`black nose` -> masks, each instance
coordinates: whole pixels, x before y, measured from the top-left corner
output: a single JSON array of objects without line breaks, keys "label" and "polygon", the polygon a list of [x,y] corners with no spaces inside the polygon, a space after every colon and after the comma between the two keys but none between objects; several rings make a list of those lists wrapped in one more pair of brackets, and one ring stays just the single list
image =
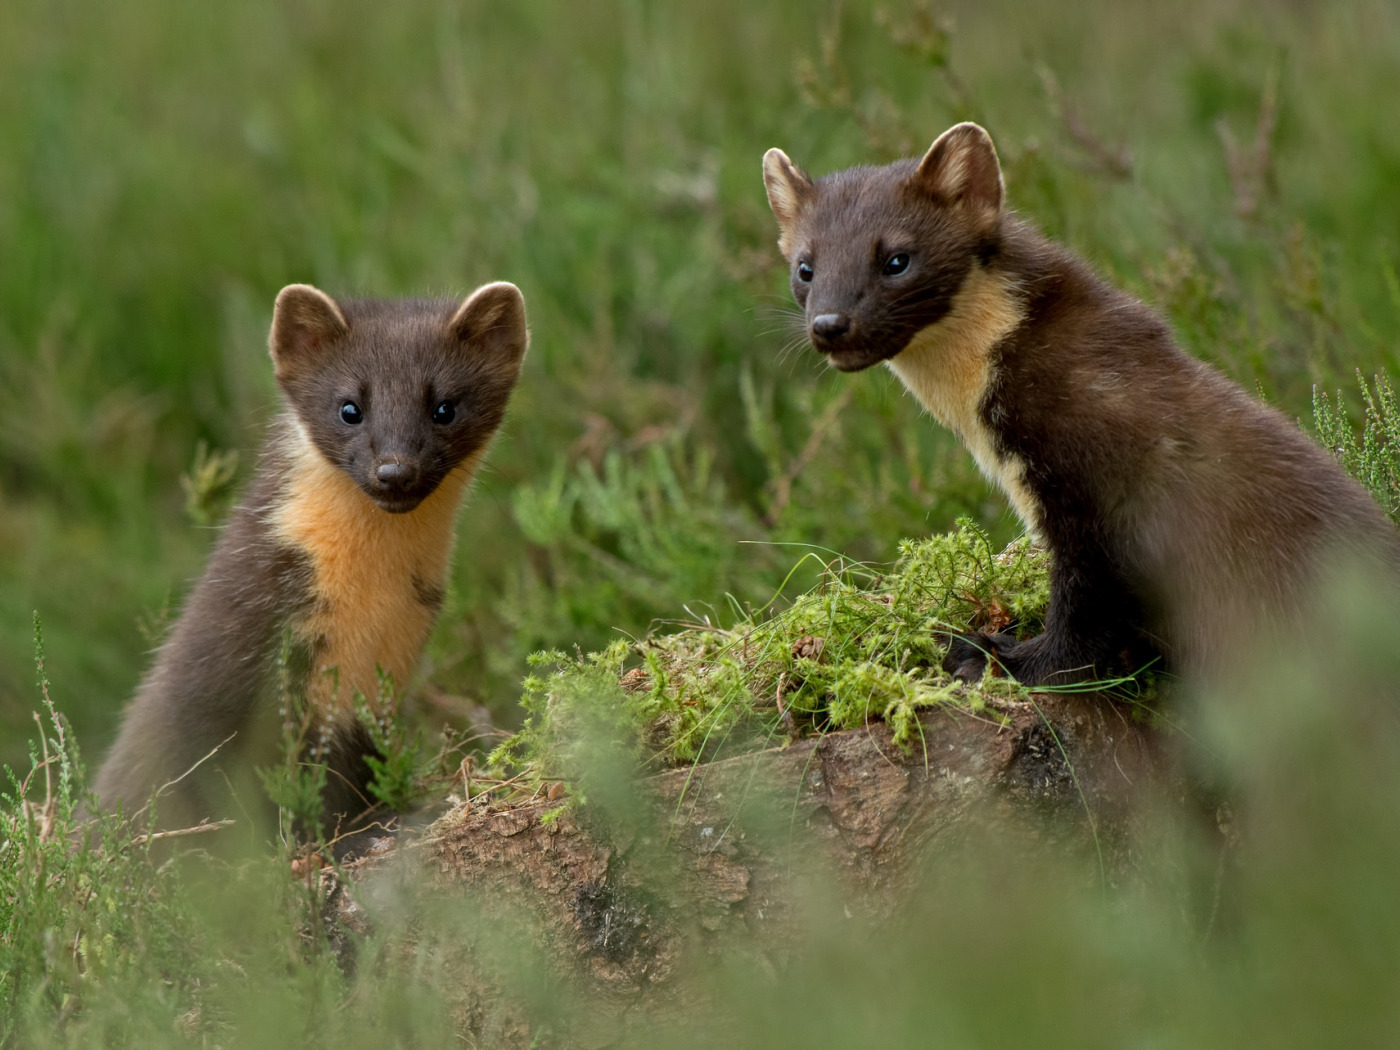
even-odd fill
[{"label": "black nose", "polygon": [[381,484],[387,487],[399,488],[406,487],[412,483],[416,476],[416,471],[411,465],[395,460],[391,460],[378,464],[375,471],[376,478]]},{"label": "black nose", "polygon": [[847,334],[851,328],[851,320],[849,316],[841,313],[827,313],[816,316],[811,323],[811,331],[817,337],[828,340],[838,339]]}]

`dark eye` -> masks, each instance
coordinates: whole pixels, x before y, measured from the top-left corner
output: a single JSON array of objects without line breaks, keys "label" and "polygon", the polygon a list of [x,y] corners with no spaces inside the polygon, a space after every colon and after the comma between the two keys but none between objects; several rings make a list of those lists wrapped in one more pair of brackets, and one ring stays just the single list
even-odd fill
[{"label": "dark eye", "polygon": [[355,425],[362,423],[364,414],[360,407],[353,401],[345,401],[340,410],[340,417],[346,424]]},{"label": "dark eye", "polygon": [[811,282],[814,274],[813,268],[809,263],[804,261],[798,264],[796,272],[799,280],[805,283]]},{"label": "dark eye", "polygon": [[440,425],[444,425],[452,423],[456,416],[456,409],[453,402],[445,400],[437,404],[432,413],[432,420],[434,424]]},{"label": "dark eye", "polygon": [[910,263],[910,255],[907,253],[898,253],[891,256],[885,263],[882,271],[885,276],[896,276],[906,271]]}]

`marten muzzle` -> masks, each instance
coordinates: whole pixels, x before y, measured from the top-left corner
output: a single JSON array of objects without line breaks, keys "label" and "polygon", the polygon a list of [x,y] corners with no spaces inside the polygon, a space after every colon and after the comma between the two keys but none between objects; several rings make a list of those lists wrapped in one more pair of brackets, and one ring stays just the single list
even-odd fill
[{"label": "marten muzzle", "polygon": [[827,356],[830,364],[839,371],[848,372],[860,371],[878,363],[891,355],[887,347],[875,344],[868,340],[854,317],[844,312],[827,312],[815,316],[808,325],[809,338],[814,348]]},{"label": "marten muzzle", "polygon": [[810,330],[813,341],[820,349],[820,344],[839,342],[852,329],[852,319],[844,313],[824,313],[814,318],[811,323]]}]

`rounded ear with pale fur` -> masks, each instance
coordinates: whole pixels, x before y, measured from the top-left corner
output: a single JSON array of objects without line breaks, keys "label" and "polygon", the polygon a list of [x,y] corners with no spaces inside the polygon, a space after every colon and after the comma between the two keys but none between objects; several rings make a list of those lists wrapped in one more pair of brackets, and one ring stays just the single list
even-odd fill
[{"label": "rounded ear with pale fur", "polygon": [[282,379],[314,360],[326,347],[349,333],[349,326],[340,308],[329,295],[310,285],[292,284],[283,288],[277,296],[269,339],[269,346],[277,378]]},{"label": "rounded ear with pale fur", "polygon": [[773,147],[765,154],[763,162],[763,178],[770,207],[779,224],[780,234],[779,246],[785,255],[789,254],[790,242],[801,213],[814,197],[816,190],[811,178],[800,168],[795,165],[782,150]]},{"label": "rounded ear with pale fur", "polygon": [[503,365],[518,367],[528,349],[529,335],[523,295],[513,283],[495,282],[480,287],[470,294],[449,322],[449,331],[465,345],[470,345],[474,352],[487,355]]},{"label": "rounded ear with pale fur", "polygon": [[964,206],[976,220],[991,223],[1001,214],[1004,194],[1000,165],[992,140],[986,131],[976,123],[965,122],[948,129],[932,145],[920,162],[911,182],[942,203]]}]

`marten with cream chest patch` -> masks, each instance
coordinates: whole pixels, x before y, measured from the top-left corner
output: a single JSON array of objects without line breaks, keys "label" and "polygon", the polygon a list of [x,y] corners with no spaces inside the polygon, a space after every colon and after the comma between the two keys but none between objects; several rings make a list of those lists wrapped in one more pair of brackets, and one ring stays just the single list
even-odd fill
[{"label": "marten with cream chest patch", "polygon": [[[324,804],[329,818],[362,810],[371,743],[354,710],[354,695],[376,698],[381,669],[401,685],[411,679],[442,600],[458,506],[502,419],[529,341],[523,299],[515,286],[504,282],[481,286],[465,300],[336,300],[309,285],[288,285],[277,297],[268,345],[287,410],[276,420],[245,498],[234,510],[207,565],[133,700],[95,785],[100,806],[134,813],[166,784],[157,808],[161,826],[180,826],[226,811],[226,777],[235,766],[275,759],[277,707],[283,689],[306,697],[329,768]],[[215,748],[219,752],[188,776],[183,776]]]},{"label": "marten with cream chest patch", "polygon": [[979,678],[989,658],[1027,686],[1087,680],[1161,656],[1167,669],[1200,680],[1221,673],[1234,646],[1301,623],[1328,567],[1347,557],[1377,567],[1386,580],[1400,579],[1400,536],[1366,492],[1292,423],[1177,347],[1165,322],[1141,302],[1100,280],[1080,259],[1004,210],[1000,165],[989,135],[975,124],[959,124],[940,137],[921,160],[849,169],[814,181],[775,148],[764,157],[764,183],[811,342],[838,371],[858,371],[884,361],[934,417],[954,432],[1052,554],[1051,596],[1044,632],[1023,642],[1004,634],[953,637],[945,668],[965,679]]}]

